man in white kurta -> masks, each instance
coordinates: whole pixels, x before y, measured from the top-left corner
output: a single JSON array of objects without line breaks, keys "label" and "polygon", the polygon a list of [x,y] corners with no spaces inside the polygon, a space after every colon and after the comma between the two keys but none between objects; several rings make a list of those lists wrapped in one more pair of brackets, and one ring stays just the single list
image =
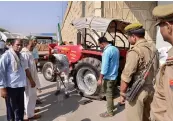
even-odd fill
[{"label": "man in white kurta", "polygon": [[22,56],[27,60],[28,67],[32,77],[35,82],[36,86],[33,88],[32,89],[28,79],[27,77],[27,85],[25,89],[25,96],[24,94],[25,100],[25,108],[26,114],[28,118],[29,119],[34,117],[38,117],[40,116],[35,116],[34,112],[35,110],[35,108],[37,97],[36,89],[41,87],[40,86],[40,85],[38,76],[35,62],[34,58],[32,54],[32,49],[30,50],[26,47],[24,47],[21,52]]}]

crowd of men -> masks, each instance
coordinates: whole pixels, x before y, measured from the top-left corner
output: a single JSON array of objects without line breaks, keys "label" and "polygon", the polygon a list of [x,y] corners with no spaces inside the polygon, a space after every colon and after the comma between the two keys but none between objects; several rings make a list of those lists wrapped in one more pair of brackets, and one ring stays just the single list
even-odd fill
[{"label": "crowd of men", "polygon": [[[125,108],[127,117],[127,121],[173,121],[173,79],[172,75],[173,57],[173,49],[171,48],[168,52],[168,57],[165,63],[159,68],[159,63],[158,52],[154,44],[148,42],[145,38],[145,30],[142,24],[138,23],[133,23],[124,28],[126,33],[127,33],[129,42],[132,46],[127,54],[125,66],[121,76],[120,95],[120,104],[125,104]],[[40,85],[36,67],[37,59],[38,59],[37,50],[35,51],[36,41],[30,40],[14,39],[11,44],[11,45],[0,58],[0,82],[1,96],[5,99],[7,110],[7,121],[24,121],[24,110],[28,119],[37,119],[42,116],[34,114],[40,110],[35,110],[37,95],[37,91],[40,87]],[[118,49],[114,45],[113,47],[104,36],[98,39],[100,47],[103,51],[101,73],[98,81],[98,85],[102,85],[103,89],[106,93],[107,107],[107,111],[99,115],[102,117],[110,117],[114,116],[114,104],[113,97],[116,80],[118,75],[119,61],[120,54]],[[156,25],[160,27],[160,31],[163,37],[163,39],[173,45],[173,4],[168,5],[164,5],[155,7],[152,13],[156,17],[158,21]],[[130,99],[127,95],[131,91],[133,86],[135,82],[140,81],[141,78],[139,78],[146,68],[149,68],[149,73],[146,73],[144,82],[134,97],[135,98]],[[65,79],[68,83],[69,64],[66,62],[66,70],[68,70],[66,74]],[[55,55],[55,59],[60,60],[58,56]],[[57,95],[59,92],[59,85],[58,88]],[[148,67],[149,62],[151,66]],[[61,58],[64,58],[63,54]]]},{"label": "crowd of men", "polygon": [[1,96],[5,99],[7,111],[7,120],[10,121],[23,121],[24,119],[24,109],[27,117],[27,120],[33,119],[37,119],[41,117],[41,115],[36,115],[36,114],[39,110],[40,109],[35,110],[37,97],[37,89],[41,88],[40,87],[40,84],[37,72],[35,60],[32,52],[35,47],[35,44],[33,40],[13,39],[11,42],[11,46],[9,46],[8,50],[6,50],[4,54],[1,55],[0,62],[0,76],[1,74],[0,82]]},{"label": "crowd of men", "polygon": [[[5,43],[4,38],[1,38],[0,45],[1,50],[0,48],[1,53],[0,58],[0,75],[2,75],[0,78],[0,84],[1,96],[5,99],[7,111],[7,120],[10,121],[23,121],[24,119],[24,111],[26,115],[26,120],[30,120],[37,119],[41,118],[41,115],[35,114],[36,113],[40,111],[40,109],[34,109],[36,108],[36,104],[42,104],[42,103],[37,96],[37,91],[41,93],[40,87],[41,87],[38,76],[37,71],[36,65],[37,65],[39,57],[38,52],[36,45],[37,45],[37,41],[35,38],[25,39],[11,39]],[[59,95],[62,83],[62,81],[59,80],[62,76],[64,80],[65,92],[65,97],[69,97],[68,89],[69,77],[69,64],[68,60],[66,56],[62,54],[53,54],[54,59],[52,59],[54,64],[54,68],[57,75],[56,77],[57,79],[57,90],[55,94],[55,95]]]}]

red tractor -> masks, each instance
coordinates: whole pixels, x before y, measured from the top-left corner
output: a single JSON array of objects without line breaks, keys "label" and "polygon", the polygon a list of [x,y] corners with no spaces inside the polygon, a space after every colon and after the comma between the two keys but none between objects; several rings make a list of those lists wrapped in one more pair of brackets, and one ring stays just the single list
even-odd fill
[{"label": "red tractor", "polygon": [[[64,54],[68,57],[70,64],[70,75],[73,77],[73,81],[81,92],[86,96],[90,96],[97,95],[98,93],[97,80],[98,80],[101,69],[101,64],[102,50],[100,50],[97,40],[100,36],[99,34],[108,38],[112,44],[118,47],[120,52],[120,63],[118,81],[120,81],[120,76],[124,67],[126,58],[126,54],[130,46],[125,35],[124,30],[125,27],[131,23],[123,21],[117,20],[116,19],[110,20],[105,18],[95,17],[89,17],[87,18],[83,18],[76,20],[73,21],[72,24],[78,31],[77,36],[77,45],[64,45],[50,44],[49,47],[49,56],[51,59],[52,53],[59,53]],[[46,80],[51,81],[55,81],[56,75],[53,74],[53,64],[49,58],[49,62],[46,63],[43,68],[43,74]],[[117,46],[117,43],[121,44],[121,46]]]}]

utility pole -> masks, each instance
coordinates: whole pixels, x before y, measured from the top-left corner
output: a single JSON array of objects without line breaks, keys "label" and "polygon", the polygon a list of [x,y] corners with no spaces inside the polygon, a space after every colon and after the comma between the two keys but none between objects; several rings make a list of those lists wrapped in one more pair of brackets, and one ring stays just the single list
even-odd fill
[{"label": "utility pole", "polygon": [[58,15],[58,20],[59,20],[57,24],[57,31],[58,29],[57,34],[57,39],[58,37],[58,33],[59,35],[59,40],[61,45],[63,41],[62,40],[61,30],[60,23],[60,17]]}]

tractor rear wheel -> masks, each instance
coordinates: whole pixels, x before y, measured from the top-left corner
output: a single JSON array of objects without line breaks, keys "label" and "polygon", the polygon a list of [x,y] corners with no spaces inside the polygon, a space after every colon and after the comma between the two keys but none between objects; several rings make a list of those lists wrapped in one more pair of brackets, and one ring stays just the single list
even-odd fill
[{"label": "tractor rear wheel", "polygon": [[99,92],[97,85],[97,81],[99,77],[101,69],[101,61],[95,58],[90,57],[86,57],[88,58],[85,58],[78,62],[76,66],[75,67],[76,75],[75,73],[76,77],[76,83],[79,89],[84,95],[89,96],[95,95],[98,94],[98,90]]},{"label": "tractor rear wheel", "polygon": [[43,66],[42,71],[44,78],[48,81],[52,82],[56,81],[56,78],[53,71],[54,71],[53,67],[53,63],[51,62],[46,62]]}]

